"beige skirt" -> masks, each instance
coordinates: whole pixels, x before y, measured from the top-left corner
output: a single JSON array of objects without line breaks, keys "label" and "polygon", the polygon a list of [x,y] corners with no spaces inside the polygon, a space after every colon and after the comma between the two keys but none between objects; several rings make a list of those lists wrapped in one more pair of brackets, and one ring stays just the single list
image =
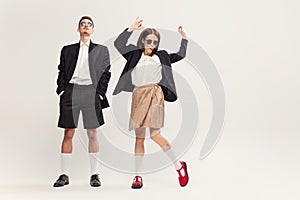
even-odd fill
[{"label": "beige skirt", "polygon": [[130,116],[129,129],[130,131],[140,127],[162,128],[164,125],[164,95],[160,86],[156,84],[150,84],[145,86],[135,87],[132,94],[131,114]]}]

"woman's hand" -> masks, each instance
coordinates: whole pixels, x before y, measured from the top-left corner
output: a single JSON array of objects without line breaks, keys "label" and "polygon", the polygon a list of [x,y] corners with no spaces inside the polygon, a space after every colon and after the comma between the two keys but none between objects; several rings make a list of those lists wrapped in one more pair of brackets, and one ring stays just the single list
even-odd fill
[{"label": "woman's hand", "polygon": [[138,18],[140,17],[137,17],[134,23],[129,27],[127,31],[131,32],[135,30],[143,29],[144,28],[142,24],[143,20],[141,19]]},{"label": "woman's hand", "polygon": [[183,30],[183,28],[184,27],[180,26],[178,27],[178,31],[183,38],[186,39],[186,34]]}]

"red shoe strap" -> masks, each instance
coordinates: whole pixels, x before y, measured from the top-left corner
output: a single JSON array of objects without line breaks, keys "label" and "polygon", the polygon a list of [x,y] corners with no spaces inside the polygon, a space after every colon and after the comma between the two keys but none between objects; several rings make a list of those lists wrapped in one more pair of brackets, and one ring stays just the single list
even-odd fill
[{"label": "red shoe strap", "polygon": [[184,177],[186,174],[184,167],[182,167],[178,170],[177,171],[180,177]]},{"label": "red shoe strap", "polygon": [[135,176],[134,181],[135,182],[140,182],[141,184],[142,180],[142,177],[140,176]]}]

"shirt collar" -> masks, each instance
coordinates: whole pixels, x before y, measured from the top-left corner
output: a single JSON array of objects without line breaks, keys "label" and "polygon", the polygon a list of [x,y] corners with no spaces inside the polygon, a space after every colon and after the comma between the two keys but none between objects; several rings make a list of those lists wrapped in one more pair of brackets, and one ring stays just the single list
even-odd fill
[{"label": "shirt collar", "polygon": [[155,55],[149,56],[143,54],[145,53],[142,53],[142,55],[140,59],[141,62],[152,61],[158,64],[160,64],[160,61],[158,56],[154,54]]},{"label": "shirt collar", "polygon": [[88,48],[90,45],[90,40],[91,42],[90,38],[86,43],[83,43],[80,39],[80,47],[83,47],[81,46],[86,45]]}]

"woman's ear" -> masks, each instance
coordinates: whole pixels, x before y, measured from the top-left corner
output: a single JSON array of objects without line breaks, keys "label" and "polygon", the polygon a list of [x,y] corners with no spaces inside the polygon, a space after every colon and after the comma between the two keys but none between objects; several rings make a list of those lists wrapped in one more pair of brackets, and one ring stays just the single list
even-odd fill
[{"label": "woman's ear", "polygon": [[144,44],[145,43],[145,39],[142,38],[142,43]]}]

